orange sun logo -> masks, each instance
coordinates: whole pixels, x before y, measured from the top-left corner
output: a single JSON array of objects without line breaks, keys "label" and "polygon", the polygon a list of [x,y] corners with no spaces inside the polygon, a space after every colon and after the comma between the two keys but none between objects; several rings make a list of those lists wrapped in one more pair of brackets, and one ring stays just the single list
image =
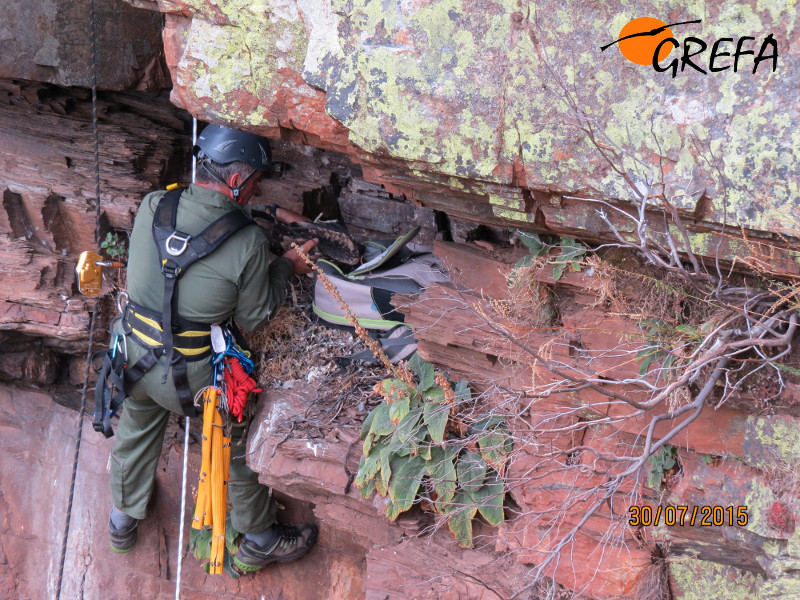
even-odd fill
[{"label": "orange sun logo", "polygon": [[[619,48],[624,57],[635,64],[644,65],[652,65],[655,50],[662,41],[673,36],[671,29],[659,19],[648,17],[641,17],[633,20],[626,24],[619,33]],[[664,44],[659,51],[658,62],[662,61],[669,55],[673,48],[673,44]]]}]

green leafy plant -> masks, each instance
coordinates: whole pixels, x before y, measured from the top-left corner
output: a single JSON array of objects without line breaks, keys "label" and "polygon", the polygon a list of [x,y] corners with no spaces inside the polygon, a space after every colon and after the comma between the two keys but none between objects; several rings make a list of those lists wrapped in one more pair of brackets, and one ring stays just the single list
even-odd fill
[{"label": "green leafy plant", "polygon": [[[211,563],[210,564],[212,536],[212,528],[206,526],[200,529],[190,528],[189,549],[198,561],[201,562],[206,573],[210,573]],[[232,557],[238,550],[238,544],[236,543],[239,533],[232,525],[231,514],[229,511],[226,516],[225,535],[225,542],[226,550],[223,561],[223,571],[231,577],[235,579],[239,577],[239,573],[233,568]]]},{"label": "green leafy plant", "polygon": [[557,241],[548,242],[536,233],[524,232],[519,232],[520,239],[530,252],[521,258],[514,266],[513,270],[532,265],[534,259],[545,256],[554,248],[558,248],[560,252],[558,256],[553,257],[547,260],[553,267],[553,277],[556,282],[562,277],[567,267],[576,272],[580,272],[582,259],[588,251],[587,247],[573,238],[566,236],[560,236]]},{"label": "green leafy plant", "polygon": [[673,325],[661,319],[650,319],[639,323],[648,342],[636,355],[637,359],[642,359],[640,366],[640,375],[645,375],[652,364],[658,364],[663,369],[669,369],[680,364],[680,358],[673,349],[682,347],[687,348],[695,346],[701,342],[714,326],[714,321],[709,321],[696,326],[688,323]]},{"label": "green leafy plant", "polygon": [[465,547],[472,547],[472,521],[478,512],[492,525],[498,525],[504,519],[503,504],[506,490],[503,481],[507,460],[512,447],[508,429],[501,417],[488,416],[467,426],[453,419],[451,411],[456,404],[471,400],[471,393],[464,379],[452,388],[445,377],[436,375],[433,366],[415,355],[409,362],[418,382],[413,384],[396,379],[385,379],[379,386],[384,399],[368,416],[362,427],[363,452],[355,481],[363,498],[367,498],[375,491],[386,500],[386,517],[393,521],[416,502],[424,500],[437,514],[446,515],[449,527],[459,545]]},{"label": "green leafy plant", "polygon": [[554,262],[553,273],[554,278],[557,282],[562,276],[568,265],[572,271],[579,272],[581,268],[581,262],[588,249],[587,247],[573,238],[565,236],[561,236],[559,245],[560,249],[560,254]]},{"label": "green leafy plant", "polygon": [[100,243],[100,248],[106,251],[106,252],[112,260],[119,259],[124,260],[127,250],[124,240],[120,239],[119,233],[113,232],[108,232],[104,241]]},{"label": "green leafy plant", "polygon": [[648,458],[649,469],[647,482],[648,486],[654,489],[659,489],[666,473],[677,465],[677,448],[669,444],[665,444],[655,453]]},{"label": "green leafy plant", "polygon": [[781,370],[796,376],[800,374],[800,369],[780,362],[774,362],[775,366]]}]

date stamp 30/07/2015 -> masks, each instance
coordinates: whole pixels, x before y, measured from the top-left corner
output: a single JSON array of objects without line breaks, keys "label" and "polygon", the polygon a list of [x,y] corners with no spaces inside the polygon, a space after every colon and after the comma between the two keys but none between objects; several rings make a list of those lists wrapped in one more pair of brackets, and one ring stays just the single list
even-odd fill
[{"label": "date stamp 30/07/2015", "polygon": [[701,526],[746,526],[748,522],[748,506],[695,506],[679,505],[677,506],[631,506],[628,511],[630,515],[628,522],[630,526],[658,526],[662,523],[667,526],[693,526],[697,524]]}]

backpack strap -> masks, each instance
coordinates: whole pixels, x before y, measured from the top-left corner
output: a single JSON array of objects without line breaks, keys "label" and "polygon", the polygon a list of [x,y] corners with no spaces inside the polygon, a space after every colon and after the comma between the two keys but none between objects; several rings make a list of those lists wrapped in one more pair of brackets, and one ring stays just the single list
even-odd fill
[{"label": "backpack strap", "polygon": [[179,401],[186,416],[194,416],[193,398],[189,389],[185,358],[180,352],[175,353],[173,334],[178,320],[177,309],[177,281],[194,262],[212,253],[233,234],[254,222],[240,210],[230,211],[212,223],[196,236],[176,230],[177,212],[182,190],[178,189],[166,193],[159,202],[156,208],[153,220],[152,233],[159,255],[161,271],[164,276],[164,291],[161,315],[162,319],[162,342],[165,349],[164,360],[164,372],[162,383],[166,382],[167,375],[171,366]]},{"label": "backpack strap", "polygon": [[[385,264],[411,241],[421,230],[421,226],[416,226],[410,231],[396,239],[376,254],[371,252],[366,255],[367,261],[349,273],[350,276],[362,275],[380,267]],[[380,248],[381,244],[372,244],[372,248]],[[368,255],[375,254],[372,256]]]},{"label": "backpack strap", "polygon": [[[400,360],[407,360],[417,349],[417,343],[413,335],[412,329],[407,325],[402,324],[394,327],[388,331],[378,333],[376,338],[384,352],[393,364],[397,364]],[[378,361],[371,349],[367,349],[349,356],[337,359],[337,361],[351,362],[355,360],[363,360],[370,364],[379,362]]]},{"label": "backpack strap", "polygon": [[117,411],[123,402],[125,395],[124,391],[125,361],[124,353],[117,351],[117,340],[115,339],[113,344],[114,348],[101,350],[93,354],[91,358],[91,363],[95,362],[98,358],[102,358],[102,363],[99,369],[94,369],[98,374],[98,380],[96,384],[95,399],[95,410],[93,418],[93,427],[95,431],[102,432],[106,438],[113,436],[113,430],[111,424],[111,418]]}]

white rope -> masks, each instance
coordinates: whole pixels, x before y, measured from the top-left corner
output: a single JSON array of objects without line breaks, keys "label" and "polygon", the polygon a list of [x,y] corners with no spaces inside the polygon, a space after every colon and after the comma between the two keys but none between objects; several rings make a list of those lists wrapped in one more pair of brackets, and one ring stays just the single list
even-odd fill
[{"label": "white rope", "polygon": [[[177,560],[175,600],[179,600],[180,595],[183,549],[183,540],[185,523],[186,501],[186,486],[188,466],[188,452],[189,440],[190,418],[186,416],[185,421],[185,427],[183,461],[181,493],[180,523],[179,528],[179,536],[177,554]],[[197,119],[193,116],[192,141],[193,148],[196,143],[197,137]],[[193,154],[192,159],[192,183],[194,183],[196,175],[196,158]]]},{"label": "white rope", "polygon": [[186,496],[186,487],[188,464],[188,453],[189,435],[190,419],[186,416],[185,421],[184,449],[181,494],[180,525],[178,547],[175,600],[179,600],[180,596],[181,573],[182,569],[183,543],[183,538],[185,522]]}]

